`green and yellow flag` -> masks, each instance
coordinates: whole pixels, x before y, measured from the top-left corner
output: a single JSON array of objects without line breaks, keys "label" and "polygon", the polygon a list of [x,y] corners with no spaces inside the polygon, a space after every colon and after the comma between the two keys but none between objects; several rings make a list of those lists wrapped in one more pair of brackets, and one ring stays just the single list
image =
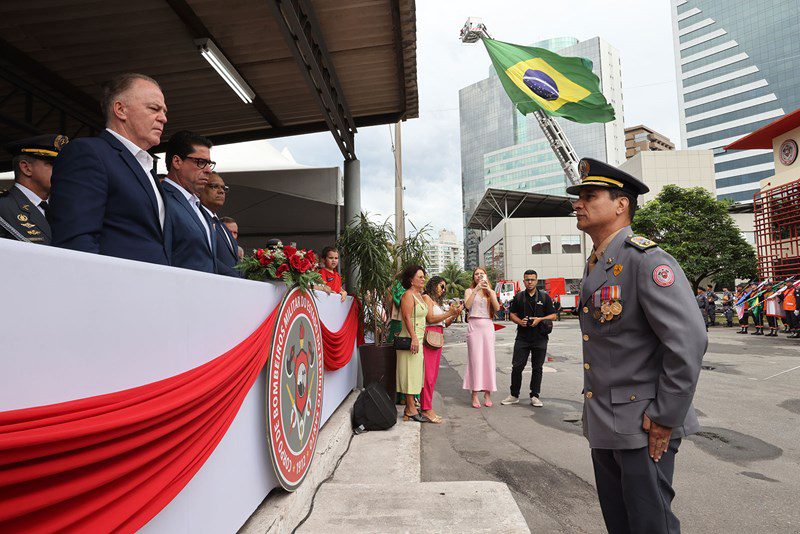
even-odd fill
[{"label": "green and yellow flag", "polygon": [[483,37],[483,42],[507,94],[520,112],[526,114],[539,110],[551,116],[559,116],[580,123],[608,122],[615,119],[614,111],[601,92],[598,78],[592,71],[592,63],[589,59],[577,57],[564,57],[545,49],[520,46]]}]

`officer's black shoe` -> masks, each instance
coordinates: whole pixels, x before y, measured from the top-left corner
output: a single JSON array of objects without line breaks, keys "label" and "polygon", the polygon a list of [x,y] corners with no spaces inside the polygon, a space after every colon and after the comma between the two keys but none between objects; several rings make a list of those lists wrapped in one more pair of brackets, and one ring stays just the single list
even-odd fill
[{"label": "officer's black shoe", "polygon": [[760,329],[755,329],[757,330],[749,335],[752,335],[763,336],[764,334],[762,330]]}]

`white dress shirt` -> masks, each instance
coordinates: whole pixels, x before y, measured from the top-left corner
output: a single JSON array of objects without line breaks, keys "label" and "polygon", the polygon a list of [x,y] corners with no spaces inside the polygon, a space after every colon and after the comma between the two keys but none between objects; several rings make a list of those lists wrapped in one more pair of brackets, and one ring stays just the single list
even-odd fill
[{"label": "white dress shirt", "polygon": [[39,205],[44,201],[41,198],[28,188],[19,183],[15,183],[15,187],[19,189],[29,200],[33,205],[37,207],[42,214],[45,215],[45,210]]},{"label": "white dress shirt", "polygon": [[[208,213],[210,218],[217,224],[222,225],[222,224],[217,215],[201,204],[203,210],[204,210]],[[222,232],[229,246],[232,251],[234,249],[233,245],[227,232],[223,230]]]},{"label": "white dress shirt", "polygon": [[213,249],[211,242],[211,235],[210,228],[205,217],[200,211],[201,207],[199,198],[194,194],[189,192],[178,183],[167,177],[164,181],[170,184],[183,194],[186,199],[195,212],[206,231],[209,246]]},{"label": "white dress shirt", "polygon": [[156,198],[158,208],[158,212],[160,224],[163,230],[165,218],[165,205],[152,174],[153,164],[154,159],[149,153],[118,133],[108,128],[105,129],[116,138],[130,151],[142,168],[148,178]]}]

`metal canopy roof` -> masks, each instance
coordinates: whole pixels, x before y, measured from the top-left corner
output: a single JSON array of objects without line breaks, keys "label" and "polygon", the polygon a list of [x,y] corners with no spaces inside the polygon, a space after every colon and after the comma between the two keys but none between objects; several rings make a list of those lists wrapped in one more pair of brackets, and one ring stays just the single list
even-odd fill
[{"label": "metal canopy roof", "polygon": [[495,189],[489,188],[485,193],[467,224],[468,228],[487,231],[492,229],[505,218],[554,217],[566,217],[573,213],[572,199],[565,197],[510,190]]},{"label": "metal canopy roof", "polygon": [[[346,160],[355,158],[353,135],[357,127],[394,122],[418,116],[415,0],[136,0],[31,0],[0,3],[0,143],[39,133],[62,133],[73,137],[94,134],[104,126],[99,107],[102,84],[120,72],[140,72],[152,76],[161,84],[168,108],[168,123],[162,141],[181,128],[207,135],[218,144],[331,130]],[[195,39],[210,38],[255,92],[254,104],[244,104],[199,53]],[[0,170],[9,170],[10,155],[0,149]]]}]

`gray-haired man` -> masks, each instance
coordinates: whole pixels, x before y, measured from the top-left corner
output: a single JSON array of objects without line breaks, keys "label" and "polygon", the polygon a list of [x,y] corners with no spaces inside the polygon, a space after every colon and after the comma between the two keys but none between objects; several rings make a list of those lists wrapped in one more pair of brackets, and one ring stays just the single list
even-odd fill
[{"label": "gray-haired man", "polygon": [[650,190],[637,179],[604,163],[586,158],[580,161],[581,183],[566,189],[569,194],[580,195],[574,203],[578,227],[592,238],[594,248],[585,269],[580,297],[580,320],[584,360],[584,395],[583,426],[591,447],[598,494],[607,529],[611,533],[678,533],[681,524],[671,510],[674,461],[682,437],[698,431],[699,427],[692,403],[707,342],[705,327],[688,281],[677,261],[650,240],[633,235],[630,227],[638,196]]}]

